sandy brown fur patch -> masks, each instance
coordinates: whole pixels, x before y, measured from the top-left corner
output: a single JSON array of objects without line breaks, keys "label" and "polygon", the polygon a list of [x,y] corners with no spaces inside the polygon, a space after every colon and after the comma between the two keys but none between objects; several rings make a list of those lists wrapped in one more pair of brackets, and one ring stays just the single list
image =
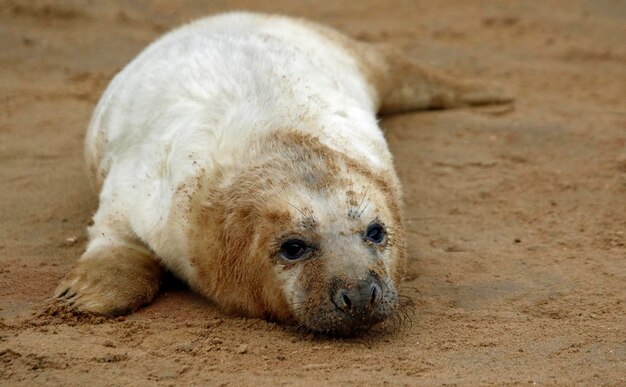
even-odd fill
[{"label": "sandy brown fur patch", "polygon": [[190,241],[190,258],[199,278],[197,285],[199,291],[206,295],[231,312],[284,320],[289,318],[288,308],[282,300],[280,286],[273,277],[273,264],[268,258],[268,252],[274,236],[291,225],[291,217],[271,198],[264,196],[268,186],[272,186],[274,178],[269,181],[263,176],[271,176],[273,168],[269,165],[253,167],[241,174],[226,189],[210,193],[210,207],[204,204],[207,198],[195,198],[192,205],[197,216],[191,219],[193,224]]}]

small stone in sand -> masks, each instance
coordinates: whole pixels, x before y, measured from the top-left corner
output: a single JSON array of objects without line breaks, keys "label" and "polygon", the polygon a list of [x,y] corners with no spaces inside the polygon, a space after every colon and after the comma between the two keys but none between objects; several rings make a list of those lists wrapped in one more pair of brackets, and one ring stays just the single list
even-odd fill
[{"label": "small stone in sand", "polygon": [[65,239],[64,244],[67,246],[72,246],[76,244],[78,240],[78,238],[73,236]]}]

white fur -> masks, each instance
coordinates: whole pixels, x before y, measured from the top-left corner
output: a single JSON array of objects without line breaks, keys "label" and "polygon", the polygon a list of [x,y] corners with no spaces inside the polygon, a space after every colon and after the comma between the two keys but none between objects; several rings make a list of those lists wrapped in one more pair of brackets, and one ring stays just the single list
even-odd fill
[{"label": "white fur", "polygon": [[[287,128],[319,137],[322,143],[374,168],[391,170],[391,157],[375,118],[376,96],[359,70],[357,60],[335,43],[300,21],[283,17],[241,13],[231,13],[199,20],[169,33],[151,45],[119,73],[111,83],[96,108],[86,137],[86,154],[89,165],[95,166],[101,181],[100,206],[90,230],[91,241],[87,251],[107,243],[146,244],[170,269],[192,282],[196,275],[187,258],[186,225],[183,219],[173,224],[166,222],[179,193],[176,189],[202,171],[208,176],[220,174],[223,180],[242,161],[261,133]],[[221,184],[217,179],[205,184]]]}]

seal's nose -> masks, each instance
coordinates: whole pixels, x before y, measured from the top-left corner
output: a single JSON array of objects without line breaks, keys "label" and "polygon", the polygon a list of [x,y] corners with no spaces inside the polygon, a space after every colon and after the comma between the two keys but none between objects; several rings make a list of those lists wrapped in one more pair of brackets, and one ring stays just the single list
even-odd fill
[{"label": "seal's nose", "polygon": [[364,319],[374,314],[376,307],[380,302],[382,298],[382,289],[378,279],[372,275],[368,275],[366,279],[359,281],[355,286],[349,287],[343,287],[337,290],[332,296],[332,302],[339,310],[359,319]]}]

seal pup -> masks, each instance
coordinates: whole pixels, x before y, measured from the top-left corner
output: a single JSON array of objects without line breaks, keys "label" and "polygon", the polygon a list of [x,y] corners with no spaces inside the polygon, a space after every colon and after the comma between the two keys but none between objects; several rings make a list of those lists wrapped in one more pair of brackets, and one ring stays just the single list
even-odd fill
[{"label": "seal pup", "polygon": [[401,209],[401,190],[392,159],[375,114],[508,101],[500,91],[479,83],[457,82],[404,58],[400,52],[382,46],[356,41],[322,25],[287,17],[247,13],[228,13],[195,21],[163,36],[144,50],[113,79],[96,106],[86,136],[86,159],[91,180],[100,194],[86,251],[59,285],[55,297],[83,312],[115,315],[133,311],[151,301],[156,294],[165,268],[187,282],[190,287],[229,312],[298,324],[313,331],[347,334],[364,329],[391,316],[398,307],[397,285],[403,274],[406,254]]}]

